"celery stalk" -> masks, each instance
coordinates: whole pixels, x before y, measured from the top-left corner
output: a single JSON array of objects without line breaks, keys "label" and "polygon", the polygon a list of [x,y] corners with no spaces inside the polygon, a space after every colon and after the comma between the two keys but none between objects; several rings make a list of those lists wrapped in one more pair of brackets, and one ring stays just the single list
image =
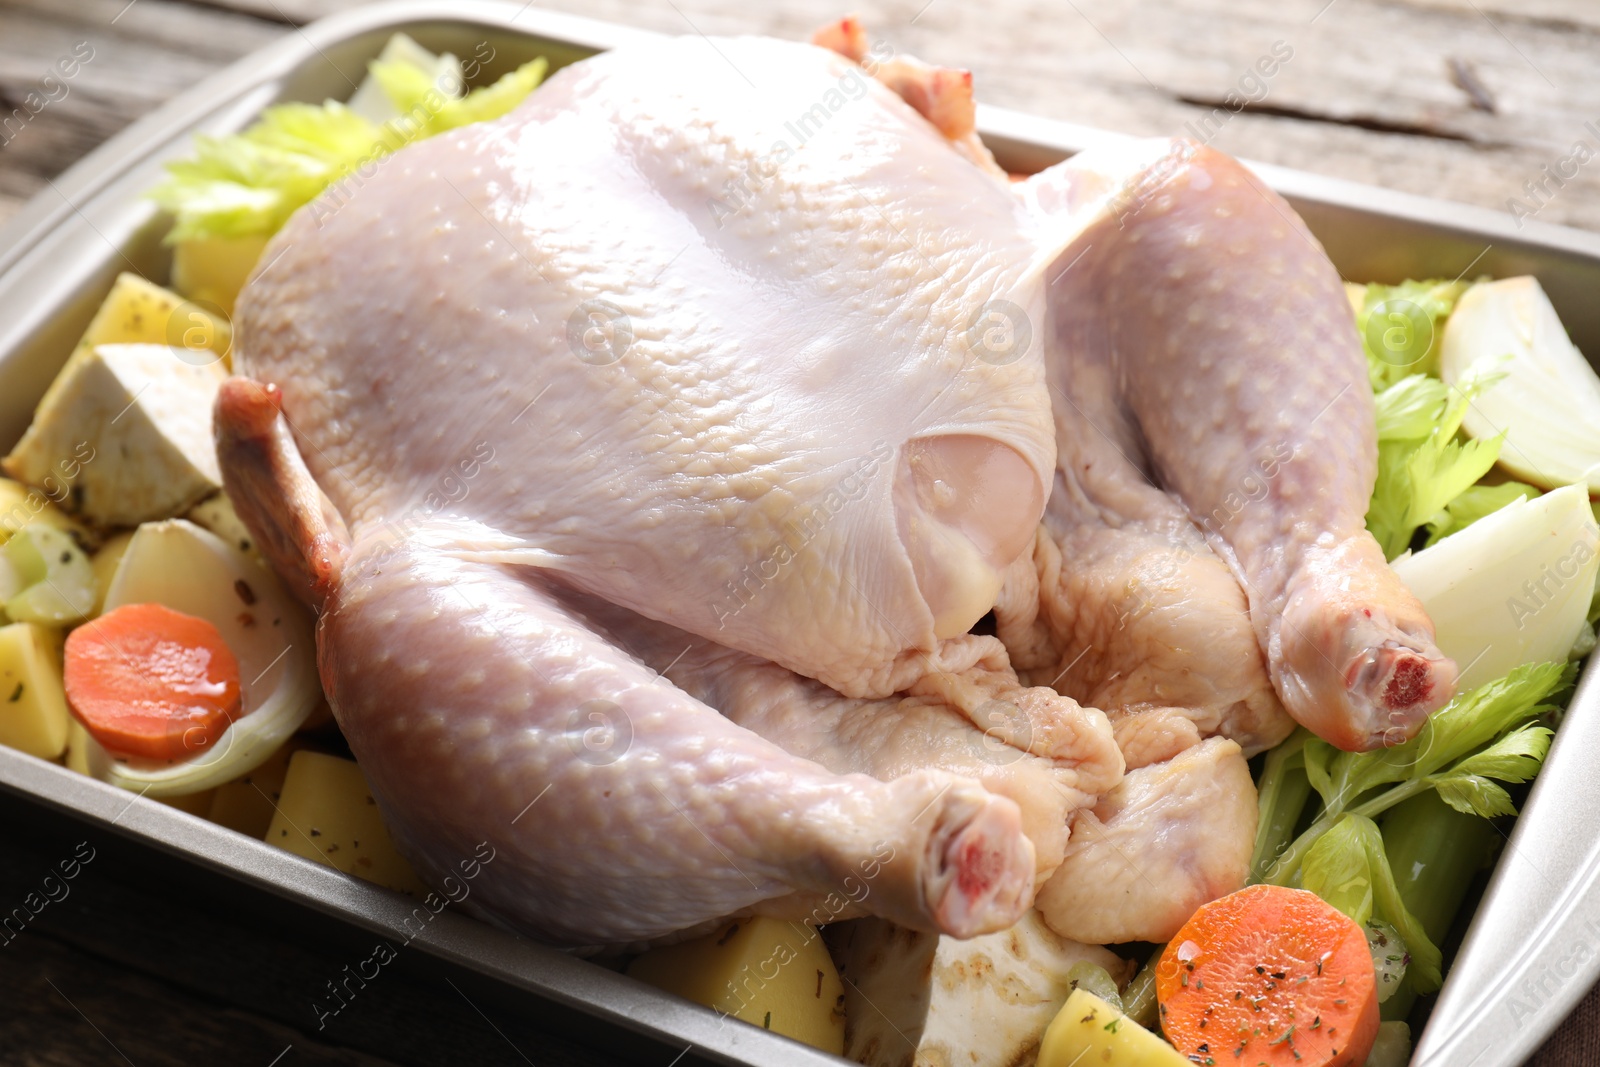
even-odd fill
[{"label": "celery stalk", "polygon": [[[1403,801],[1389,811],[1381,824],[1385,847],[1402,901],[1423,927],[1434,944],[1442,944],[1458,914],[1475,873],[1484,865],[1499,834],[1490,821],[1454,810],[1432,790]],[[1405,1019],[1417,996],[1409,976],[1382,1009],[1384,1019]]]}]

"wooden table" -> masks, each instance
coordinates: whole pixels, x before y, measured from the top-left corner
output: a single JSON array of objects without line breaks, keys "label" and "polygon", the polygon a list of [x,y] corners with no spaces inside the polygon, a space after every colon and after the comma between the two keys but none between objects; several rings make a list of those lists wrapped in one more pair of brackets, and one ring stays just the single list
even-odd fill
[{"label": "wooden table", "polygon": [[[1126,0],[873,0],[841,6],[785,0],[760,5],[721,0],[540,0],[542,5],[669,32],[762,33],[801,38],[826,18],[854,10],[899,47],[930,60],[972,68],[981,100],[1051,117],[1142,134],[1180,134],[1219,107],[1238,108],[1211,143],[1237,155],[1519,213],[1547,221],[1600,230],[1600,5],[1590,0]],[[102,868],[59,908],[0,951],[0,1061],[28,1065],[229,1063],[245,1065],[578,1062],[575,1053],[455,999],[442,985],[399,979],[325,1033],[316,1032],[305,992],[349,961],[323,947],[231,921],[224,901],[173,901],[133,872]],[[0,0],[0,124],[63,56],[85,41],[94,51],[62,95],[21,128],[0,126],[0,220],[95,145],[203,76],[313,19],[362,0]],[[54,859],[47,847],[22,842],[0,830],[0,901],[20,899]],[[1250,68],[1274,48],[1292,53],[1270,81],[1251,81]],[[1597,162],[1563,167],[1579,140],[1595,152]],[[1593,1020],[1600,1012],[1593,994],[1579,1014]]]}]

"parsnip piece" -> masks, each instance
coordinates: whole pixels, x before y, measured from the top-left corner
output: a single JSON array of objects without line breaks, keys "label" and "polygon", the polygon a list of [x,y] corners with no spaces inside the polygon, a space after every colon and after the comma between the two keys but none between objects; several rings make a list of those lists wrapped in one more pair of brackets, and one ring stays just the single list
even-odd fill
[{"label": "parsnip piece", "polygon": [[667,991],[831,1053],[842,1054],[844,1045],[844,989],[818,930],[806,924],[758,917],[733,921],[713,934],[644,953],[630,964],[627,974]]},{"label": "parsnip piece", "polygon": [[875,917],[836,924],[827,933],[846,988],[846,1057],[870,1067],[909,1067],[913,1064],[961,1064],[965,1067],[1006,1067],[1030,1061],[1045,1030],[1069,996],[1072,965],[1087,961],[1103,968],[1119,982],[1129,977],[1129,966],[1106,949],[1069,941],[1053,933],[1036,910],[1031,910],[1011,929],[966,940],[906,929]]},{"label": "parsnip piece", "polygon": [[420,897],[428,890],[395,849],[365,779],[354,761],[303,749],[291,755],[277,808],[265,834],[267,843],[395,890]]},{"label": "parsnip piece", "polygon": [[1144,1029],[1109,1004],[1083,989],[1078,989],[1071,994],[1046,1031],[1039,1049],[1036,1067],[1073,1067],[1092,1064],[1107,1067],[1191,1067],[1191,1061],[1156,1035]]},{"label": "parsnip piece", "polygon": [[33,623],[19,622],[0,627],[0,744],[47,759],[57,759],[66,748],[70,718],[64,694],[58,646],[46,628]]},{"label": "parsnip piece", "polygon": [[[32,424],[4,464],[7,473],[30,484],[42,484],[46,478],[59,478],[71,486],[71,500],[77,511],[103,526],[125,526],[177,515],[222,486],[212,439],[212,406],[225,372],[217,363],[198,365],[188,361],[185,350],[157,345],[100,345],[69,365],[36,410]],[[63,457],[77,457],[70,477],[62,470]]]},{"label": "parsnip piece", "polygon": [[1565,660],[1584,625],[1600,565],[1600,533],[1583,486],[1567,486],[1531,500],[1519,499],[1420,552],[1397,558],[1391,566],[1422,603],[1435,624],[1438,647],[1462,668],[1457,691],[1466,692],[1527,662]]}]

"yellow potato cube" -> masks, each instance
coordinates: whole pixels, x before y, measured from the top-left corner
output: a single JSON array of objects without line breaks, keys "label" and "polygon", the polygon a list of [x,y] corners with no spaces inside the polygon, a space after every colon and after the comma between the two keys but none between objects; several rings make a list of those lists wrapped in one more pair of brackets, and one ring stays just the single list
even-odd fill
[{"label": "yellow potato cube", "polygon": [[1143,1028],[1106,1002],[1080,987],[1071,994],[1044,1034],[1037,1058],[1037,1067],[1072,1067],[1077,1064],[1093,1064],[1111,1067],[1190,1067],[1190,1061],[1158,1036]]},{"label": "yellow potato cube", "polygon": [[403,893],[421,897],[428,892],[408,863],[396,851],[363,775],[354,761],[303,749],[291,755],[276,810],[264,838],[270,844]]},{"label": "yellow potato cube", "polygon": [[0,743],[49,760],[59,758],[66,749],[70,719],[63,688],[59,646],[47,627],[31,623],[13,623],[0,628]]},{"label": "yellow potato cube", "polygon": [[[44,490],[33,488],[8,478],[0,478],[0,542],[4,542],[19,530],[30,523],[42,523],[71,534],[81,543],[89,543],[92,539],[88,531],[83,525],[60,508]],[[60,498],[66,496],[67,488],[64,482],[58,482]]]},{"label": "yellow potato cube", "polygon": [[760,917],[732,922],[710,935],[646,952],[633,961],[626,973],[654,986],[839,1056],[844,1048],[843,985],[818,931],[807,924]]},{"label": "yellow potato cube", "polygon": [[119,533],[108,539],[91,558],[90,564],[95,584],[96,595],[90,617],[95,617],[102,613],[106,594],[119,565],[136,531],[130,530]]},{"label": "yellow potato cube", "polygon": [[210,349],[221,356],[231,348],[231,326],[226,319],[183,299],[178,294],[125,271],[118,278],[74,351],[74,357],[101,344],[144,343]]},{"label": "yellow potato cube", "polygon": [[64,764],[70,770],[86,776],[92,776],[89,768],[87,746],[89,739],[88,733],[79,721],[69,713],[68,736],[64,757]]},{"label": "yellow potato cube", "polygon": [[215,789],[209,789],[196,793],[173,796],[152,797],[155,801],[205,819],[214,799]]},{"label": "yellow potato cube", "polygon": [[268,239],[268,235],[250,235],[236,238],[194,238],[177,242],[173,249],[172,284],[174,289],[193,301],[212,304],[231,317],[237,296],[259,259]]},{"label": "yellow potato cube", "polygon": [[265,838],[280,800],[291,756],[303,746],[297,739],[291,739],[260,765],[238,778],[217,787],[207,815],[210,820],[252,837]]}]

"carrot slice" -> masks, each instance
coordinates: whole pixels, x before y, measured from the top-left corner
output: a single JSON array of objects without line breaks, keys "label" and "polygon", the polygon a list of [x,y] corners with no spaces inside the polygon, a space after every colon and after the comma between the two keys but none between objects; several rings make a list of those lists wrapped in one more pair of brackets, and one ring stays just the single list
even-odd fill
[{"label": "carrot slice", "polygon": [[1242,1063],[1272,1067],[1345,1067],[1364,1063],[1376,1038],[1379,1016],[1374,967],[1364,932],[1357,924],[1309,891],[1257,884],[1200,907],[1170,942],[1157,965],[1156,979],[1162,1029],[1170,1042],[1193,1062]]},{"label": "carrot slice", "polygon": [[153,603],[123,605],[70,632],[65,643],[64,685],[70,709],[96,741],[115,753],[161,760],[182,760],[207,749],[242,711],[238,662],[215,626],[208,621]]}]

